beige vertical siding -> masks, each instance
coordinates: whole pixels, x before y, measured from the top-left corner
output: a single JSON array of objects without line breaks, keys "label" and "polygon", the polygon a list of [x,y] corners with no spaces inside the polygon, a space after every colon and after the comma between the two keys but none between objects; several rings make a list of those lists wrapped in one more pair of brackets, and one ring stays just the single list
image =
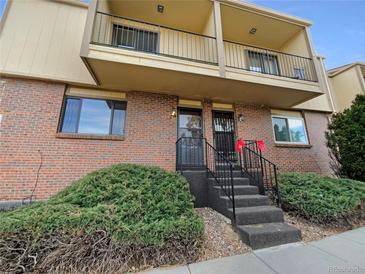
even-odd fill
[{"label": "beige vertical siding", "polygon": [[10,6],[6,20],[0,35],[0,73],[19,75],[38,78],[65,81],[86,84],[93,84],[95,83],[80,57],[80,49],[87,12],[87,8],[82,6],[67,4],[62,2],[43,0],[37,0],[15,1],[9,0]]},{"label": "beige vertical siding", "polygon": [[225,56],[226,66],[244,69],[248,69],[248,61],[246,57],[246,55],[247,47],[243,46],[243,45],[225,42],[224,43]]},{"label": "beige vertical siding", "polygon": [[358,94],[364,93],[359,77],[356,70],[356,66],[355,66],[342,72],[330,78],[331,83],[333,88],[333,95],[335,102],[336,107],[336,111],[342,111],[350,106],[353,100],[356,96]]}]

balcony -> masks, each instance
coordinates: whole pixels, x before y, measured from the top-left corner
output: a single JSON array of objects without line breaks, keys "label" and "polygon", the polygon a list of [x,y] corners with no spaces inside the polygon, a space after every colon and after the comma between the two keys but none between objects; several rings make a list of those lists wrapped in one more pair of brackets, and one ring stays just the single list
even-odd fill
[{"label": "balcony", "polygon": [[216,37],[180,30],[173,28],[149,23],[118,16],[97,12],[95,18],[94,29],[91,44],[99,45],[147,53],[168,57],[214,65],[218,65],[216,41]]},{"label": "balcony", "polygon": [[[138,10],[138,16],[128,9],[131,2],[126,1],[122,9],[113,8],[108,10],[115,11],[122,15],[114,15],[102,9],[95,10],[87,54],[82,56],[89,67],[101,88],[126,91],[133,90],[161,93],[166,93],[188,98],[197,99],[208,98],[216,101],[227,102],[240,102],[260,104],[265,104],[275,107],[288,107],[319,95],[321,91],[318,84],[317,74],[313,60],[309,57],[303,56],[250,44],[235,38],[240,37],[230,31],[230,17],[235,18],[229,9],[222,8],[222,40],[217,41],[214,21],[214,12],[211,1],[198,3],[205,3],[204,9],[209,11],[199,13],[200,23],[194,27],[186,18],[178,20],[172,16],[167,20],[152,18],[151,13]],[[184,5],[180,7],[175,6],[175,16],[180,8],[190,8],[191,18],[198,17],[197,8]],[[287,37],[282,36],[278,38],[289,40],[294,32],[299,32],[299,28],[292,28],[290,32],[286,29]],[[223,47],[223,65],[224,75],[222,75],[222,64],[218,50],[220,42]],[[123,1],[117,1],[109,5],[122,5]],[[147,9],[144,5],[141,9]],[[160,24],[164,22],[170,24]]]},{"label": "balcony", "polygon": [[311,82],[318,82],[318,81],[313,61],[311,58],[303,57],[285,53],[238,43],[224,40],[224,44],[226,65],[229,68],[240,69],[257,73],[265,74]]},{"label": "balcony", "polygon": [[[92,39],[93,44],[129,50],[137,51],[190,61],[204,63],[214,65],[218,65],[216,41],[215,37],[194,33],[163,26],[148,23],[123,17],[97,12]],[[260,73],[301,80],[305,81],[318,82],[312,58],[303,57],[266,49],[224,40],[225,58],[227,67]]]}]

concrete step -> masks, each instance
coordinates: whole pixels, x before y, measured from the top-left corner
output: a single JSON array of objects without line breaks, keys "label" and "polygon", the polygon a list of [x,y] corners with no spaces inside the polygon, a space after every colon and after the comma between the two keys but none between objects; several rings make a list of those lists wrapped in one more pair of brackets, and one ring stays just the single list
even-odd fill
[{"label": "concrete step", "polygon": [[[237,195],[245,195],[258,194],[258,189],[256,186],[246,185],[235,185],[234,188],[234,194]],[[225,194],[223,190],[222,190],[220,186],[214,186],[214,188],[219,190],[221,191],[221,195],[219,196],[225,196]],[[227,190],[229,194],[230,192],[230,188]]]},{"label": "concrete step", "polygon": [[[234,177],[233,180],[233,184],[236,185],[249,185],[250,181],[248,178],[238,177]],[[216,179],[214,178],[209,178],[209,180],[215,184],[217,184]],[[229,182],[228,179],[223,180],[226,182]]]},{"label": "concrete step", "polygon": [[[234,177],[241,177],[245,178],[248,176],[244,174],[243,173],[240,169],[236,169],[232,171],[233,178]],[[213,176],[209,173],[208,172],[208,177],[210,178]],[[229,174],[228,172],[227,174]]]},{"label": "concrete step", "polygon": [[[226,163],[217,163],[215,166],[216,169],[219,170],[230,170],[230,165]],[[240,166],[235,164],[231,167],[233,167],[233,171],[238,170],[236,171],[240,171]]]},{"label": "concrete step", "polygon": [[284,223],[278,223],[267,223],[251,225],[242,225],[236,226],[239,232],[243,241],[254,249],[262,248],[289,243],[296,242],[301,240],[301,232],[296,228],[292,226],[288,225]]},{"label": "concrete step", "polygon": [[[236,208],[242,207],[246,207],[261,206],[270,205],[270,200],[268,196],[260,195],[257,194],[253,195],[236,195],[235,198],[235,204]],[[220,198],[228,202],[230,202],[229,198],[226,196],[221,196]]]},{"label": "concrete step", "polygon": [[[263,223],[284,222],[283,213],[281,209],[273,206],[255,206],[251,207],[236,207],[236,225],[242,225],[259,224]],[[227,210],[233,215],[232,207]]]}]

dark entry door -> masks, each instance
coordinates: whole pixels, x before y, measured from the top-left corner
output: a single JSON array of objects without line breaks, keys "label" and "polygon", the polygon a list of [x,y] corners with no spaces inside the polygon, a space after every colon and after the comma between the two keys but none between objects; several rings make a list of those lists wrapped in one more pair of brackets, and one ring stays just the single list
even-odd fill
[{"label": "dark entry door", "polygon": [[202,168],[204,164],[203,140],[202,121],[202,115],[201,110],[195,109],[179,109],[178,114],[178,137],[179,139],[177,148],[178,158],[178,165],[183,168]]},{"label": "dark entry door", "polygon": [[214,145],[217,151],[221,152],[226,158],[232,161],[236,161],[235,144],[235,134],[234,117],[234,113],[232,112],[213,111],[213,127],[214,141]]}]

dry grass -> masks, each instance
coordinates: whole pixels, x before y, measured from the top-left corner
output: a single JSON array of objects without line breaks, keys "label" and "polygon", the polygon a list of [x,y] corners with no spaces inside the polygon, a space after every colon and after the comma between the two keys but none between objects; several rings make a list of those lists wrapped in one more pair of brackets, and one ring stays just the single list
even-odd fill
[{"label": "dry grass", "polygon": [[159,247],[124,245],[114,241],[106,231],[99,231],[93,234],[75,233],[61,233],[43,234],[41,238],[35,239],[28,234],[4,234],[0,235],[0,273],[89,273],[96,273],[100,274],[109,273],[124,273],[128,271],[135,271],[144,269],[150,267],[155,267],[168,264],[175,264],[190,263],[196,261],[199,250],[198,246],[191,246],[172,239],[159,249]]}]

